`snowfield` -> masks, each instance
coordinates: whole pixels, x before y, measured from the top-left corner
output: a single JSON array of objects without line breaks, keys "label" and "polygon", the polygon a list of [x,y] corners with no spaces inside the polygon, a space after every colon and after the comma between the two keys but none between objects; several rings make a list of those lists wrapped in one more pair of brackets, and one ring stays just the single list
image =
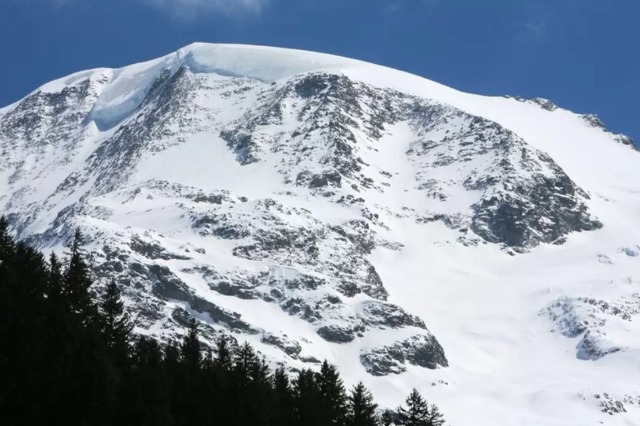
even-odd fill
[{"label": "snowfield", "polygon": [[576,114],[541,99],[528,100],[468,94],[404,72],[331,55],[265,47],[193,44],[162,58],[123,68],[85,71],[49,83],[0,111],[0,207],[19,236],[46,250],[60,250],[76,225],[87,234],[94,267],[102,282],[115,278],[123,287],[139,333],[165,340],[180,338],[191,315],[201,320],[207,343],[222,334],[251,343],[273,363],[283,362],[293,369],[316,367],[323,358],[337,365],[348,385],[363,380],[382,404],[395,408],[414,387],[439,406],[452,426],[512,425],[543,426],[640,425],[640,154],[627,137],[610,133],[595,117]]}]

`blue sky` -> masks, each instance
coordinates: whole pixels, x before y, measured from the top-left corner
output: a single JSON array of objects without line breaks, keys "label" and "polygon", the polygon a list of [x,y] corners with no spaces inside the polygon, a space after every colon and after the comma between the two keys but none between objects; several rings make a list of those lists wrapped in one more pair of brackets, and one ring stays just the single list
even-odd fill
[{"label": "blue sky", "polygon": [[544,97],[577,112],[598,114],[612,131],[625,133],[640,141],[640,33],[638,29],[640,1],[636,0],[0,0],[0,37],[2,49],[0,72],[0,105],[6,105],[20,98],[44,82],[79,70],[103,66],[116,67],[163,55],[195,41],[259,44],[314,50],[357,58],[412,72],[465,91],[494,95],[510,94],[526,97]]}]

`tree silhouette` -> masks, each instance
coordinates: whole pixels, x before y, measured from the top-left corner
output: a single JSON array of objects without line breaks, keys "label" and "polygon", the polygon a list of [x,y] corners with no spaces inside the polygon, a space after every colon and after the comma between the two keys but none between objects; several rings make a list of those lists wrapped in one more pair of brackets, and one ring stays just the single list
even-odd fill
[{"label": "tree silhouette", "polygon": [[352,389],[348,399],[348,426],[375,426],[381,424],[376,413],[377,406],[372,395],[362,382],[360,382]]}]

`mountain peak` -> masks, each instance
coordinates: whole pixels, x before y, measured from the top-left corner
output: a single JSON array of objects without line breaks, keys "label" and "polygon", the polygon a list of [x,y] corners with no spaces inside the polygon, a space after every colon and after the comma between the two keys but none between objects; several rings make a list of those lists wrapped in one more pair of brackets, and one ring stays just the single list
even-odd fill
[{"label": "mountain peak", "polygon": [[[553,105],[549,100],[474,96],[407,73],[336,56],[264,47],[197,43],[157,59],[117,69],[104,68],[77,73],[48,84],[0,112],[0,208],[20,237],[44,249],[61,251],[77,225],[87,237],[94,269],[103,284],[113,279],[120,284],[136,320],[136,332],[166,342],[178,339],[193,317],[200,321],[204,341],[210,344],[220,335],[251,343],[270,360],[294,369],[315,368],[321,358],[339,365],[348,384],[364,379],[389,407],[397,405],[408,387],[427,387],[453,423],[468,424],[467,414],[488,424],[587,424],[600,415],[599,400],[577,395],[607,394],[634,410],[639,312],[637,305],[640,171],[640,155],[596,121]],[[478,410],[478,393],[496,395]],[[471,414],[455,409],[470,406]]]}]

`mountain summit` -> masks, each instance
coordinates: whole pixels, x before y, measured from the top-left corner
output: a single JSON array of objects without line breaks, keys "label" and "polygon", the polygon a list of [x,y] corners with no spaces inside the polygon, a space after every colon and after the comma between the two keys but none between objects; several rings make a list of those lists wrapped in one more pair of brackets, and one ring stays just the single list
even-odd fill
[{"label": "mountain summit", "polygon": [[48,83],[14,104],[0,110],[0,208],[19,237],[47,250],[60,250],[78,226],[86,235],[96,276],[121,283],[138,332],[167,342],[184,334],[191,317],[199,320],[208,343],[225,334],[238,344],[248,340],[270,360],[297,369],[316,366],[324,358],[337,365],[348,382],[365,381],[381,401],[396,406],[411,387],[422,388],[455,425],[496,424],[538,425],[636,424],[640,415],[640,226],[640,156],[629,137],[609,133],[596,116],[571,113],[547,100],[481,96],[464,93],[413,75],[359,61],[310,52],[254,46],[193,44],[162,58],[122,68],[85,71]]}]

